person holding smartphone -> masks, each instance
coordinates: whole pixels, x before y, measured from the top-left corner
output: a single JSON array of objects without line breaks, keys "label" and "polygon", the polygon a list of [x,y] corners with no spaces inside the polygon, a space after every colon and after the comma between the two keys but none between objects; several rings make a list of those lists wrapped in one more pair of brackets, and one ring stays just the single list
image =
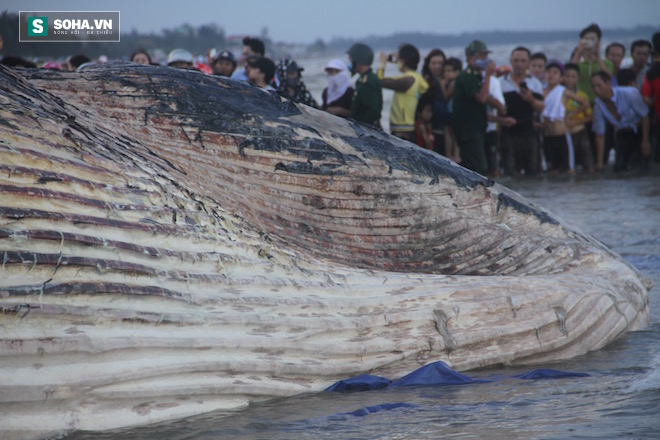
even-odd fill
[{"label": "person holding smartphone", "polygon": [[571,58],[571,63],[579,64],[580,74],[578,84],[578,90],[582,91],[587,94],[592,106],[596,96],[592,88],[590,79],[593,74],[600,71],[605,71],[611,76],[613,72],[613,63],[608,59],[601,58],[600,42],[602,37],[602,32],[598,24],[592,23],[580,32],[580,39],[575,49]]},{"label": "person holding smartphone", "polygon": [[[611,60],[601,58],[600,42],[602,37],[602,32],[598,24],[592,23],[581,31],[579,35],[580,39],[571,57],[571,63],[577,64],[579,68],[578,90],[584,93],[588,96],[591,108],[593,108],[596,96],[593,90],[591,82],[591,76],[595,73],[602,71],[607,73],[611,78],[614,72],[614,65]],[[592,130],[592,123],[587,123],[586,127],[589,137],[589,141],[592,152],[596,153],[596,140]],[[596,171],[602,171],[604,164],[596,162]],[[607,157],[605,157],[603,162],[607,163]]]},{"label": "person holding smartphone", "polygon": [[506,74],[499,78],[506,105],[508,119],[506,123],[502,122],[501,141],[502,166],[506,175],[515,176],[522,173],[527,176],[537,174],[539,167],[539,143],[536,129],[534,125],[534,115],[543,111],[545,106],[544,102],[543,87],[539,80],[528,73],[531,60],[531,54],[528,48],[520,46],[512,50],[510,58],[511,72]]}]

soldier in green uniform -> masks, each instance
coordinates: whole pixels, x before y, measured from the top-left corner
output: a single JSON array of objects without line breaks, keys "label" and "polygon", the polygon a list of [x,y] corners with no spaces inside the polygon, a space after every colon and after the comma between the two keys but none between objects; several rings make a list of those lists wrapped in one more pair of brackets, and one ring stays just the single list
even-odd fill
[{"label": "soldier in green uniform", "polygon": [[491,76],[495,71],[495,64],[487,58],[489,52],[484,41],[475,40],[466,47],[467,68],[461,72],[455,81],[453,100],[452,126],[460,149],[462,161],[460,165],[484,175],[488,174],[488,170],[485,149],[485,140],[487,124],[487,108],[486,103],[489,97],[489,91]]},{"label": "soldier in green uniform", "polygon": [[380,123],[382,108],[382,89],[381,82],[371,68],[374,57],[374,51],[369,47],[360,43],[356,43],[347,51],[350,62],[349,69],[352,75],[359,73],[360,75],[356,83],[355,92],[351,107],[350,118],[355,119],[357,121],[370,124],[379,129],[381,128]]}]

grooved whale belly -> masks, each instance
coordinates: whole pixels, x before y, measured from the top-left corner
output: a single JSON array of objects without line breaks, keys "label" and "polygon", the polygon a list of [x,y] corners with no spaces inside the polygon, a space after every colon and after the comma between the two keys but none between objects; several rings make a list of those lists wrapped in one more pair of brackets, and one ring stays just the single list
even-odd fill
[{"label": "grooved whale belly", "polygon": [[220,410],[238,410],[253,401],[323,389],[340,378],[360,373],[400,376],[426,363],[442,359],[458,371],[495,364],[530,364],[572,357],[602,347],[624,333],[649,324],[648,280],[605,246],[510,190],[404,141],[289,101],[239,82],[163,67],[111,64],[78,73],[27,70],[17,73],[0,66],[0,379],[0,427],[13,433],[111,429]]}]

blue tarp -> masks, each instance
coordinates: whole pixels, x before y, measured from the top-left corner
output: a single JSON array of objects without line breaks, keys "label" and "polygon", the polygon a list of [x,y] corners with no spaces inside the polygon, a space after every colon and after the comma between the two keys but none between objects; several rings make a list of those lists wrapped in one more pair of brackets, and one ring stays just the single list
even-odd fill
[{"label": "blue tarp", "polygon": [[446,363],[439,361],[424,366],[401,378],[392,382],[391,386],[408,386],[431,385],[451,385],[475,383],[490,382],[486,380],[476,380],[455,371],[448,367]]},{"label": "blue tarp", "polygon": [[[394,381],[383,377],[365,374],[340,381],[327,388],[326,391],[341,391],[345,392],[378,390],[390,386],[394,387],[401,386],[459,385],[464,384],[492,382],[491,380],[475,379],[453,370],[440,360],[426,365],[399,379]],[[514,376],[515,378],[536,380],[541,379],[555,379],[573,377],[589,377],[588,373],[567,372],[549,369],[537,369],[526,373]]]},{"label": "blue tarp", "polygon": [[363,374],[358,376],[340,381],[327,388],[326,391],[342,391],[346,392],[357,391],[366,391],[380,389],[389,386],[392,381],[383,377],[366,374]]}]

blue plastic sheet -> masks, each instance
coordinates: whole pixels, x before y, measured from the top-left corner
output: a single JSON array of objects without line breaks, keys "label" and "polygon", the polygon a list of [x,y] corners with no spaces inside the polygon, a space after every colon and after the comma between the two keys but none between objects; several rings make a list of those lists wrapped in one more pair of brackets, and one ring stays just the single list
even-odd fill
[{"label": "blue plastic sheet", "polygon": [[[568,372],[550,369],[536,369],[523,374],[512,376],[489,376],[489,380],[473,378],[457,372],[440,360],[426,365],[399,379],[393,381],[384,377],[366,374],[342,380],[329,387],[325,391],[356,392],[377,390],[389,387],[423,386],[460,385],[492,382],[500,380],[513,378],[527,380],[533,380],[556,379],[576,377],[590,377],[588,373]],[[413,409],[419,408],[418,405],[402,402],[392,402],[366,406],[350,412],[339,413],[329,417],[328,420],[343,420],[347,417],[363,417],[383,411]]]},{"label": "blue plastic sheet", "polygon": [[[440,360],[426,365],[399,379],[394,381],[383,377],[365,374],[340,381],[327,388],[326,391],[340,391],[345,392],[377,390],[388,387],[411,386],[457,385],[492,382],[491,380],[475,379],[451,369],[448,365]],[[556,379],[574,377],[589,377],[588,373],[567,372],[549,369],[537,369],[526,373],[514,376],[515,378],[536,380],[543,379]]]},{"label": "blue plastic sheet", "polygon": [[385,388],[391,384],[391,380],[383,377],[366,374],[364,374],[351,378],[339,381],[325,390],[328,391],[340,391],[344,392],[363,391],[367,391]]},{"label": "blue plastic sheet", "polygon": [[457,372],[449,367],[443,361],[438,361],[424,366],[401,378],[392,382],[391,386],[409,386],[432,385],[451,385],[490,382],[486,380],[475,380],[470,377]]}]

